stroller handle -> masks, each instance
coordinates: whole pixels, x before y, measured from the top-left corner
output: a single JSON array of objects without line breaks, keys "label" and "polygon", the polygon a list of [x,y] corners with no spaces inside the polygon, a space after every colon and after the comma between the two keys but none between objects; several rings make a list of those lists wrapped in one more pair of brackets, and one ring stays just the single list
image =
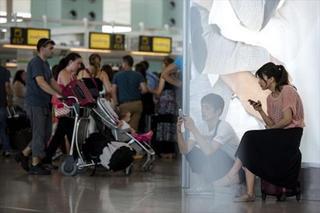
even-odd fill
[{"label": "stroller handle", "polygon": [[[76,114],[77,115],[79,115],[80,109],[79,101],[77,97],[73,96],[64,96],[66,97],[62,97],[58,99],[61,100],[62,104],[66,107],[73,110]],[[76,101],[74,102],[76,103],[74,103],[70,106],[66,103],[64,102],[71,99]]]},{"label": "stroller handle", "polygon": [[72,99],[76,101],[76,103],[80,104],[79,103],[79,101],[77,97],[73,96],[66,96],[58,98],[59,100],[63,102],[69,99]]}]

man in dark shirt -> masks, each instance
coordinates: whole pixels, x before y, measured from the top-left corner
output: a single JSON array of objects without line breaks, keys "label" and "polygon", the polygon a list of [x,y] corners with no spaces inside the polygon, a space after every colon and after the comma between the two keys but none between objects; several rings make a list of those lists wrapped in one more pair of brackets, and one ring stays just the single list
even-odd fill
[{"label": "man in dark shirt", "polygon": [[[31,143],[17,156],[17,160],[20,161],[23,168],[29,171],[29,174],[40,175],[48,175],[52,173],[41,165],[41,159],[43,159],[45,155],[45,147],[51,135],[52,126],[51,105],[51,96],[61,97],[61,91],[57,83],[54,79],[47,60],[48,58],[52,57],[55,42],[47,38],[43,38],[38,41],[37,47],[38,55],[33,58],[28,64],[27,69],[26,92],[25,103],[25,107],[32,126],[32,135],[33,135]],[[28,159],[27,156],[32,152],[32,164],[29,170]]]},{"label": "man in dark shirt", "polygon": [[118,72],[114,77],[112,83],[112,97],[114,102],[119,108],[121,114],[126,114],[124,113],[131,112],[131,119],[129,122],[130,126],[135,130],[139,129],[138,128],[139,122],[143,108],[141,98],[141,93],[146,93],[148,90],[143,77],[140,73],[133,71],[132,68],[134,62],[133,59],[129,54],[123,57],[122,71]]},{"label": "man in dark shirt", "polygon": [[8,135],[6,134],[7,122],[6,123],[7,117],[7,112],[6,107],[11,104],[10,99],[12,96],[10,84],[10,72],[6,69],[4,67],[0,66],[0,143],[2,144],[3,148],[3,155],[7,157],[8,155],[9,157],[10,153],[11,147],[10,147]]}]

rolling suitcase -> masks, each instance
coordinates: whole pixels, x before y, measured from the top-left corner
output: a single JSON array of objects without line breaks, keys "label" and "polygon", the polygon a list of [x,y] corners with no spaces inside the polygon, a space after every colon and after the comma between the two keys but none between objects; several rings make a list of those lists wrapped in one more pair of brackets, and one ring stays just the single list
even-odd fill
[{"label": "rolling suitcase", "polygon": [[276,196],[277,200],[280,201],[285,201],[287,197],[294,196],[296,196],[296,200],[299,201],[300,201],[301,197],[301,193],[300,184],[298,181],[295,188],[291,189],[283,187],[277,186],[265,180],[261,179],[261,188],[262,200],[265,201],[268,194],[269,195]]},{"label": "rolling suitcase", "polygon": [[7,129],[11,147],[14,149],[18,150],[22,150],[28,145],[32,138],[32,132],[31,128],[30,123],[25,112],[21,110],[18,110],[14,107],[8,107],[7,110],[8,114],[7,125]]}]

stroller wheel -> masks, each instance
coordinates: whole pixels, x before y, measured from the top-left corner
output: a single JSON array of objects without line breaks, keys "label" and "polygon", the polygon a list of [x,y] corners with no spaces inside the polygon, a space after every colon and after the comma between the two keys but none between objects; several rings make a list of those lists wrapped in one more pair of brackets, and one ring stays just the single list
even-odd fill
[{"label": "stroller wheel", "polygon": [[262,193],[262,201],[265,201],[267,196],[267,194],[263,192]]},{"label": "stroller wheel", "polygon": [[286,194],[284,193],[282,194],[277,196],[277,201],[285,201],[286,199]]},{"label": "stroller wheel", "polygon": [[151,163],[143,167],[143,171],[146,172],[151,171],[153,169],[153,165]]},{"label": "stroller wheel", "polygon": [[68,156],[63,162],[60,167],[60,171],[61,171],[63,175],[68,176],[74,176],[77,172],[77,163],[72,156]]}]

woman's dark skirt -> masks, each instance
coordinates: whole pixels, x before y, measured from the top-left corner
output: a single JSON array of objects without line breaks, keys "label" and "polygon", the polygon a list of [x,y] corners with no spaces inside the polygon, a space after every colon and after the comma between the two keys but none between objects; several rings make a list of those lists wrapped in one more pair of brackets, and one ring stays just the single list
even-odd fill
[{"label": "woman's dark skirt", "polygon": [[243,166],[256,175],[265,180],[275,185],[289,188],[293,188],[296,186],[301,166],[301,153],[299,149],[301,137],[303,132],[303,128],[291,128],[289,129],[277,129],[255,130],[246,132],[242,138],[239,146],[236,155],[242,162]]}]

